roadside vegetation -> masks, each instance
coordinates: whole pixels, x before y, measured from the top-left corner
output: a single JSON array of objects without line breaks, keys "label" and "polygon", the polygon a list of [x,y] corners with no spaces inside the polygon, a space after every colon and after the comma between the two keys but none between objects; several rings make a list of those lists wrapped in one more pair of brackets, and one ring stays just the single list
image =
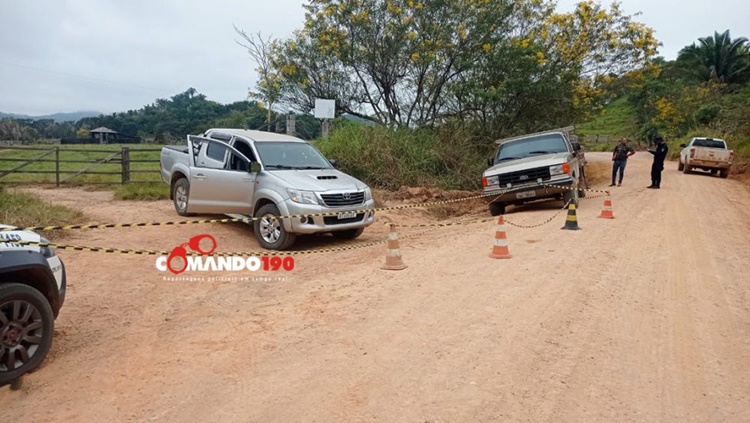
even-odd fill
[{"label": "roadside vegetation", "polygon": [[[52,225],[56,226],[60,225],[79,224],[85,222],[85,217],[82,212],[58,205],[54,205],[33,194],[21,192],[13,192],[0,184],[0,223],[20,227],[43,225],[47,226]],[[49,239],[59,239],[64,236],[64,232],[58,231],[53,231],[42,234]]]}]

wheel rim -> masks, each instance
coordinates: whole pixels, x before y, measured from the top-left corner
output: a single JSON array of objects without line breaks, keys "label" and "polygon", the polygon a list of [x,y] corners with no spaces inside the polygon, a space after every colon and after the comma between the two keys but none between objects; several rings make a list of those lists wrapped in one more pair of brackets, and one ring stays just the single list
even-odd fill
[{"label": "wheel rim", "polygon": [[182,186],[178,186],[175,191],[175,201],[179,210],[184,210],[186,209],[187,201],[187,196],[186,189]]},{"label": "wheel rim", "polygon": [[269,243],[275,243],[280,237],[282,228],[281,227],[281,222],[276,216],[271,214],[268,214],[263,216],[260,220],[260,233],[263,240]]},{"label": "wheel rim", "polygon": [[31,361],[40,349],[44,333],[44,326],[41,313],[34,305],[29,302],[21,300],[13,300],[0,305],[0,371],[11,371],[19,368]]}]

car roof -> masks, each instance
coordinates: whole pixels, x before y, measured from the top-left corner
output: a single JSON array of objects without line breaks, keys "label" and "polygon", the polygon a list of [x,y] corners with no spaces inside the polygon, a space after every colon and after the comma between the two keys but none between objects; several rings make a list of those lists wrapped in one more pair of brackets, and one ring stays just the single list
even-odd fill
[{"label": "car roof", "polygon": [[268,141],[301,142],[307,142],[299,138],[289,135],[263,131],[232,128],[211,128],[205,132],[207,133],[212,132],[218,132],[230,135],[242,137],[254,141]]},{"label": "car roof", "polygon": [[562,132],[549,131],[551,132],[545,132],[541,133],[531,134],[504,139],[496,140],[496,144],[500,145],[517,141],[536,138],[539,138],[551,135],[557,135],[564,139],[565,139],[565,134]]},{"label": "car roof", "polygon": [[693,140],[709,140],[722,141],[726,141],[720,138],[706,137],[694,137]]},{"label": "car roof", "polygon": [[514,141],[531,138],[544,135],[548,135],[553,134],[562,136],[563,138],[570,137],[575,128],[574,126],[569,126],[567,127],[532,133],[496,140],[495,143],[499,145],[507,142]]}]

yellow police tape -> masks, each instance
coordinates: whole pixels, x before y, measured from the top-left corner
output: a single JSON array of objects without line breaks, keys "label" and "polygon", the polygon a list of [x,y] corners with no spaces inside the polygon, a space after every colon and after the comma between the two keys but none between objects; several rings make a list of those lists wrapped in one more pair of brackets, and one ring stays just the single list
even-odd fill
[{"label": "yellow police tape", "polygon": [[[10,227],[0,228],[0,232],[24,230],[33,231],[76,230],[118,228],[162,226],[175,226],[199,224],[224,223],[248,223],[262,219],[257,217],[241,218],[206,219],[178,221],[123,223],[93,224],[46,226]],[[498,197],[507,193],[528,188],[529,187],[516,187],[489,194],[481,194],[462,198],[396,206],[369,209],[347,210],[349,212],[359,213],[390,211],[418,208],[431,207],[490,197]],[[278,216],[277,219],[287,219],[307,217],[337,216],[340,211],[321,213],[312,213]],[[573,189],[563,186],[542,184],[542,186],[550,188]],[[585,191],[605,193],[609,196],[609,191],[583,189]],[[447,224],[439,224],[443,226],[452,226]],[[429,224],[433,227],[438,224]]]},{"label": "yellow police tape", "polygon": [[[303,255],[345,251],[365,248],[385,243],[389,240],[387,238],[382,240],[340,247],[335,247],[310,250],[288,251],[257,251],[235,252],[214,252],[206,255],[219,257],[236,256],[280,256]],[[27,245],[34,245],[42,247],[52,247],[56,249],[79,251],[112,253],[140,255],[169,255],[171,251],[135,249],[126,249],[106,247],[98,247],[70,245],[47,242],[19,240],[21,241],[13,241],[14,244]],[[402,240],[418,236],[435,229],[428,229],[428,230],[402,236]],[[185,252],[189,256],[198,256],[202,254],[195,252]]]},{"label": "yellow police tape", "polygon": [[[248,217],[246,218],[204,219],[198,220],[155,222],[123,223],[80,225],[44,226],[14,227],[0,228],[0,232],[21,230],[38,231],[67,230],[116,228],[137,227],[164,226],[171,226],[212,223],[234,223],[239,222],[248,223],[262,219],[258,217]],[[436,201],[432,202],[378,208],[354,210],[347,210],[347,212],[363,213],[388,211],[435,206],[460,202],[489,197],[495,197],[514,190],[505,190],[500,193],[482,194],[457,199]],[[310,213],[291,215],[278,216],[277,219],[286,219],[306,217],[337,216],[341,211],[317,213]]]}]

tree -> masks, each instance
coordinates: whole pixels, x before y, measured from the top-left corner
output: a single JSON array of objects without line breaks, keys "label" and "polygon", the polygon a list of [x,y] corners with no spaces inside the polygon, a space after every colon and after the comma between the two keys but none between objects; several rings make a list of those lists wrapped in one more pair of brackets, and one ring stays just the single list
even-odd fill
[{"label": "tree", "polygon": [[525,2],[510,0],[427,1],[423,0],[308,0],[304,34],[312,39],[309,44],[318,48],[320,53],[335,61],[338,69],[348,78],[344,86],[354,85],[363,105],[382,123],[407,126],[413,125],[428,125],[438,122],[447,109],[445,91],[477,62],[485,45],[494,45],[506,38],[514,22],[512,18],[520,10],[538,6],[538,2]]},{"label": "tree", "polygon": [[722,83],[739,83],[746,82],[750,77],[750,51],[747,38],[741,37],[733,40],[728,30],[720,34],[716,31],[713,36],[699,38],[698,43],[694,43],[682,49],[678,55],[678,61],[686,72],[696,78],[703,81],[716,80]]},{"label": "tree", "polygon": [[608,84],[619,75],[645,64],[654,56],[658,44],[651,29],[622,13],[616,2],[609,10],[591,1],[580,2],[573,13],[556,14],[554,0],[467,0],[450,2],[439,0],[307,0],[305,25],[291,40],[281,43],[272,63],[283,78],[284,98],[306,110],[310,110],[314,97],[336,98],[338,110],[371,115],[382,123],[398,126],[433,126],[455,119],[480,123],[482,131],[494,134],[541,128],[561,123],[566,124],[576,116],[598,107],[606,98]]},{"label": "tree", "polygon": [[273,51],[276,47],[276,41],[272,40],[270,36],[264,39],[260,33],[249,35],[235,26],[235,31],[243,38],[245,42],[236,42],[241,46],[245,48],[257,65],[256,71],[258,75],[259,79],[256,85],[258,92],[249,92],[250,97],[264,102],[267,108],[267,124],[271,125],[272,110],[281,97],[281,79],[278,73],[272,66],[271,57]]}]

